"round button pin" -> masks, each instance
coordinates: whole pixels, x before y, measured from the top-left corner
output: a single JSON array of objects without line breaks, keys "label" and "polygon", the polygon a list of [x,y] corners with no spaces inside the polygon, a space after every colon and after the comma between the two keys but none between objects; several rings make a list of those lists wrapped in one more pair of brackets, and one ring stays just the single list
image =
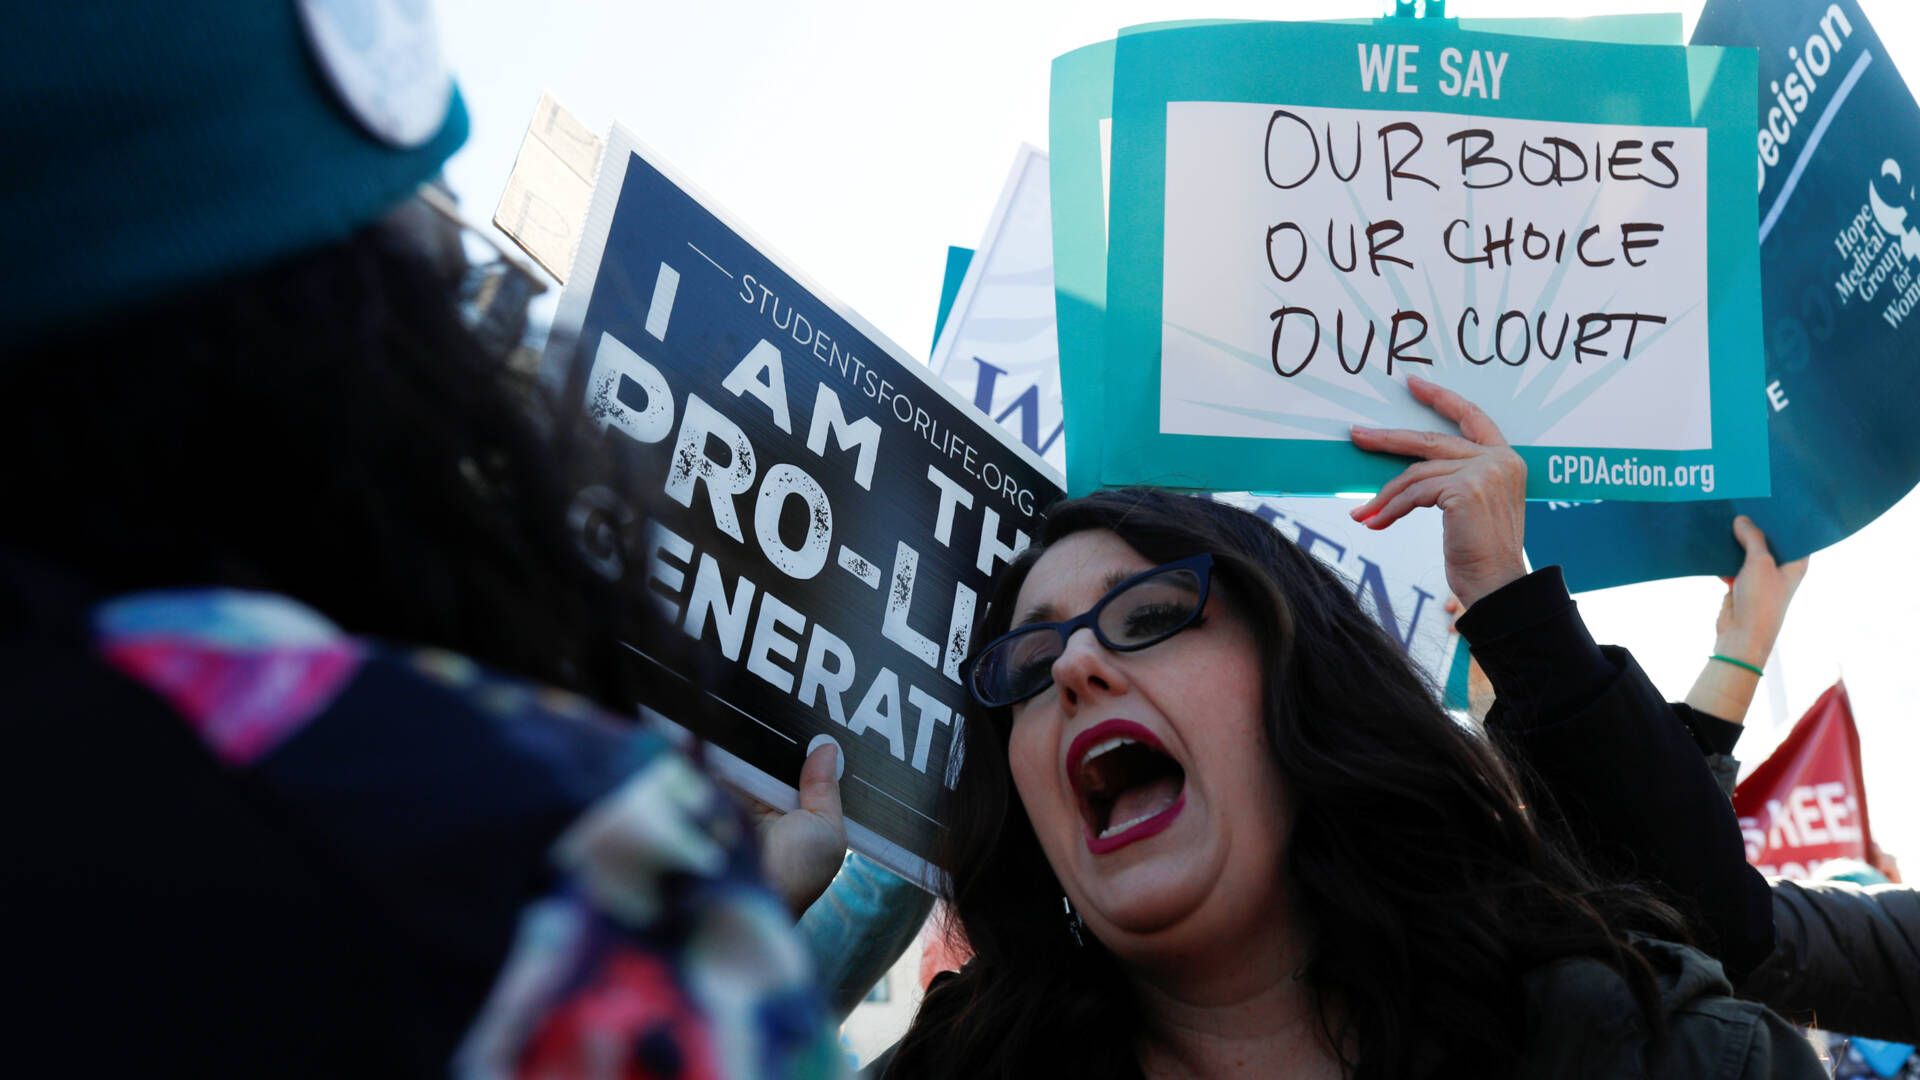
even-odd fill
[{"label": "round button pin", "polygon": [[443,126],[452,99],[453,81],[442,57],[432,12],[426,0],[297,0],[297,6],[314,58],[341,104],[370,135],[396,148],[409,149],[427,143]]}]

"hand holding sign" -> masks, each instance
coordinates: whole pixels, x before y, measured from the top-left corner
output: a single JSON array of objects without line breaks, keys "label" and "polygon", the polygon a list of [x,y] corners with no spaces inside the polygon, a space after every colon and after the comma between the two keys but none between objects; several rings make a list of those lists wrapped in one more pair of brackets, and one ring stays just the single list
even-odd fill
[{"label": "hand holding sign", "polygon": [[1742,514],[1733,520],[1733,532],[1746,554],[1739,574],[1732,580],[1716,622],[1715,652],[1762,665],[1780,631],[1790,602],[1808,568],[1808,557],[1781,566],[1775,563],[1765,535],[1750,518]]},{"label": "hand holding sign", "polygon": [[[804,749],[829,736],[844,754],[844,827],[802,861],[830,878],[845,843],[929,889],[937,884],[940,798],[959,770],[961,670],[978,601],[998,568],[1026,548],[1060,489],[1039,456],[976,412],[920,364],[796,272],[617,126],[602,155],[592,206],[548,343],[547,364],[602,429],[624,471],[619,490],[601,485],[580,491],[568,519],[585,542],[604,529],[631,542],[641,557],[595,564],[610,581],[634,576],[698,662],[690,666],[634,647],[627,650],[645,704],[709,743],[715,771],[762,801],[793,807]],[[812,899],[787,888],[790,903]]]},{"label": "hand holding sign", "polygon": [[1742,723],[1761,678],[1757,670],[1765,664],[1783,625],[1789,603],[1808,567],[1807,557],[1785,565],[1775,563],[1765,535],[1751,519],[1742,514],[1733,520],[1733,533],[1746,552],[1739,574],[1731,580],[1716,620],[1714,650],[1685,699],[1695,709],[1731,723]]},{"label": "hand holding sign", "polygon": [[1353,426],[1351,440],[1362,449],[1422,458],[1387,483],[1372,499],[1351,511],[1354,518],[1376,529],[1384,528],[1419,506],[1441,508],[1448,583],[1465,607],[1526,573],[1523,551],[1526,467],[1487,414],[1460,395],[1416,376],[1407,381],[1415,398],[1459,426],[1461,435],[1400,429],[1378,430]]},{"label": "hand holding sign", "polygon": [[806,758],[798,783],[799,806],[785,813],[756,799],[750,808],[756,819],[763,871],[773,888],[796,916],[805,911],[827,888],[840,867],[847,848],[847,835],[841,804],[838,779],[842,769],[839,744],[824,739]]}]

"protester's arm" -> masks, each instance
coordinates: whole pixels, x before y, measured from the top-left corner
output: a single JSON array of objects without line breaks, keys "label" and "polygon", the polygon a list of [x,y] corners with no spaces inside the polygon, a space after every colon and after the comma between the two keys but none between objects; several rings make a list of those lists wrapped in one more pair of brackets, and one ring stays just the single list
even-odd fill
[{"label": "protester's arm", "polygon": [[1677,710],[1667,704],[1626,652],[1597,646],[1580,619],[1556,567],[1526,575],[1523,560],[1525,469],[1489,418],[1459,396],[1419,379],[1410,379],[1413,395],[1460,425],[1461,435],[1355,429],[1352,440],[1364,449],[1420,457],[1353,515],[1374,528],[1384,527],[1419,505],[1441,508],[1449,583],[1467,609],[1458,624],[1493,685],[1497,697],[1487,728],[1543,792],[1550,792],[1574,835],[1590,856],[1623,872],[1652,876],[1683,902],[1731,972],[1743,973],[1767,955],[1773,944],[1771,900],[1764,880],[1746,863],[1738,823]]},{"label": "protester's arm", "polygon": [[1707,661],[1684,701],[1696,711],[1731,724],[1742,724],[1762,676],[1755,670],[1763,667],[1780,632],[1791,598],[1807,571],[1807,558],[1782,566],[1775,564],[1763,533],[1746,515],[1735,517],[1732,530],[1745,551],[1745,559],[1737,576],[1731,580],[1716,621],[1713,658]]},{"label": "protester's arm", "polygon": [[1776,879],[1773,884],[1774,917],[1779,927],[1779,947],[1739,986],[1742,994],[1762,1002],[1792,1020],[1857,1035],[1907,1043],[1920,1042],[1920,893],[1909,887],[1894,885],[1862,887],[1840,882],[1795,882]]},{"label": "protester's arm", "polygon": [[1531,778],[1529,788],[1549,797],[1584,852],[1604,866],[1657,881],[1685,908],[1709,949],[1715,951],[1735,979],[1761,961],[1773,947],[1772,909],[1766,882],[1746,861],[1744,845],[1733,810],[1684,720],[1686,708],[1668,705],[1627,651],[1595,645],[1564,586],[1558,567],[1547,567],[1487,597],[1461,617],[1459,626],[1495,688],[1496,701],[1487,719],[1488,732]]},{"label": "protester's arm", "polygon": [[1713,651],[1686,698],[1687,711],[1680,713],[1707,757],[1707,762],[1725,794],[1731,798],[1740,768],[1731,753],[1741,734],[1743,722],[1762,675],[1745,665],[1760,669],[1772,651],[1793,594],[1807,571],[1807,558],[1782,566],[1773,561],[1763,533],[1743,514],[1733,521],[1734,534],[1745,550],[1745,559],[1737,577],[1728,580],[1728,589],[1717,618]]},{"label": "protester's arm", "polygon": [[851,852],[825,892],[805,913],[796,928],[813,955],[829,1005],[837,1020],[844,1020],[912,942],[933,906],[933,895],[858,854]]}]

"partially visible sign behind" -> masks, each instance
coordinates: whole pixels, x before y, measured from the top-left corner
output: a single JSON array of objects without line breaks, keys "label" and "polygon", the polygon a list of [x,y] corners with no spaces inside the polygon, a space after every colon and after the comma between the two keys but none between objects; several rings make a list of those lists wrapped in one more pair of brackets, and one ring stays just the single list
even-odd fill
[{"label": "partially visible sign behind", "polygon": [[1822,863],[1839,857],[1871,862],[1871,839],[1858,736],[1844,684],[1836,684],[1825,692],[1768,759],[1760,764],[1737,788],[1732,798],[1746,842],[1748,861],[1767,875],[1802,879],[1814,877]]},{"label": "partially visible sign behind", "polygon": [[593,185],[603,141],[562,106],[551,93],[543,91],[494,215],[494,224],[537,260],[558,281],[565,282],[580,241],[580,232],[592,200]]},{"label": "partially visible sign behind", "polygon": [[1446,582],[1440,511],[1420,508],[1385,531],[1371,530],[1353,520],[1349,512],[1364,500],[1346,498],[1268,497],[1234,493],[1215,496],[1220,500],[1252,511],[1346,579],[1361,607],[1376,619],[1451,707],[1465,707],[1465,669],[1455,670],[1456,651],[1461,648],[1459,636],[1452,631],[1453,616],[1444,609],[1451,591]]},{"label": "partially visible sign behind", "polygon": [[1030,147],[1022,147],[978,252],[967,264],[950,314],[943,316],[929,365],[972,403],[1060,472],[1065,473],[1064,431],[1054,307],[1047,157]]},{"label": "partially visible sign behind", "polygon": [[1751,174],[1734,157],[1752,141],[1751,54],[1472,33],[1431,20],[1390,19],[1362,26],[1262,22],[1193,26],[1122,35],[1114,59],[1111,224],[1101,481],[1319,492],[1377,487],[1405,463],[1360,452],[1346,440],[1350,425],[1443,428],[1399,386],[1413,372],[1458,390],[1487,409],[1530,464],[1529,494],[1664,501],[1767,492]]},{"label": "partially visible sign behind", "polygon": [[[956,260],[950,248],[948,276],[960,275],[959,299],[941,320],[934,357],[950,382],[1031,449],[1064,460],[1068,442],[1058,424],[1061,411],[1059,351],[1053,317],[1050,203],[1046,156],[1024,147],[1015,163],[987,232],[971,262]],[[1435,686],[1455,702],[1464,702],[1464,670],[1454,687],[1457,635],[1451,634],[1438,510],[1419,509],[1389,530],[1377,533],[1353,521],[1348,512],[1359,500],[1327,498],[1277,498],[1235,493],[1217,497],[1257,514],[1351,582],[1354,593]]]},{"label": "partially visible sign behind", "polygon": [[1536,563],[1563,562],[1572,588],[1590,589],[1693,574],[1732,574],[1743,557],[1729,527],[1735,514],[1747,513],[1765,530],[1779,559],[1794,559],[1837,542],[1871,522],[1920,482],[1920,425],[1914,424],[1912,403],[1919,398],[1920,304],[1920,110],[1876,33],[1854,0],[1812,5],[1801,0],[1708,0],[1695,30],[1694,43],[1758,47],[1760,129],[1742,155],[1759,195],[1765,367],[1763,398],[1770,428],[1772,495],[1767,498],[1743,498],[1664,508],[1623,505],[1535,505],[1527,517],[1528,547]]},{"label": "partially visible sign behind", "polygon": [[[637,503],[649,507],[643,568],[608,564],[608,574],[644,573],[652,600],[709,665],[702,705],[672,717],[711,742],[720,771],[765,800],[790,806],[806,750],[823,734],[844,748],[842,795],[855,848],[925,884],[940,829],[933,816],[944,781],[957,774],[962,690],[959,676],[974,617],[993,572],[1027,545],[1061,485],[1037,456],[984,421],[921,365],[810,283],[618,128],[604,151],[582,242],[556,320],[553,357],[612,441],[642,465],[643,491],[584,493],[577,517],[617,523]],[[659,665],[644,672],[657,686],[668,687],[688,674]]]}]

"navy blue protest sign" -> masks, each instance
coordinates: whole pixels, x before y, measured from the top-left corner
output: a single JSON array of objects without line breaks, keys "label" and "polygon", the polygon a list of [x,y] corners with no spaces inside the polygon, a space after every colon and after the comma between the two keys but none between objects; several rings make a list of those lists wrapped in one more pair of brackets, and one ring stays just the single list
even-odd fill
[{"label": "navy blue protest sign", "polygon": [[1529,505],[1526,545],[1535,564],[1562,563],[1575,590],[1698,574],[1732,575],[1742,560],[1730,528],[1735,513],[1749,514],[1767,534],[1779,559],[1794,559],[1837,542],[1871,522],[1920,482],[1920,427],[1912,419],[1913,401],[1920,397],[1920,370],[1912,362],[1920,343],[1920,110],[1871,25],[1854,0],[1812,5],[1801,0],[1708,0],[1695,29],[1693,44],[1755,46],[1759,55],[1758,129],[1754,154],[1759,203],[1766,399],[1768,404],[1772,489],[1770,497],[1662,505],[1544,503]]},{"label": "navy blue protest sign", "polygon": [[[645,566],[608,573],[644,573],[649,596],[696,654],[707,678],[697,699],[669,716],[709,743],[709,759],[727,777],[768,802],[791,807],[802,761],[818,738],[833,738],[845,755],[841,791],[854,848],[923,883],[940,834],[935,816],[943,786],[957,775],[963,689],[959,678],[975,616],[993,573],[1027,545],[1062,485],[1036,456],[979,415],[921,365],[775,255],[618,128],[603,155],[592,208],[558,316],[548,364],[563,371],[613,445],[635,463],[639,490],[602,496],[646,507]],[[665,688],[687,674],[636,651],[644,675]]]}]

